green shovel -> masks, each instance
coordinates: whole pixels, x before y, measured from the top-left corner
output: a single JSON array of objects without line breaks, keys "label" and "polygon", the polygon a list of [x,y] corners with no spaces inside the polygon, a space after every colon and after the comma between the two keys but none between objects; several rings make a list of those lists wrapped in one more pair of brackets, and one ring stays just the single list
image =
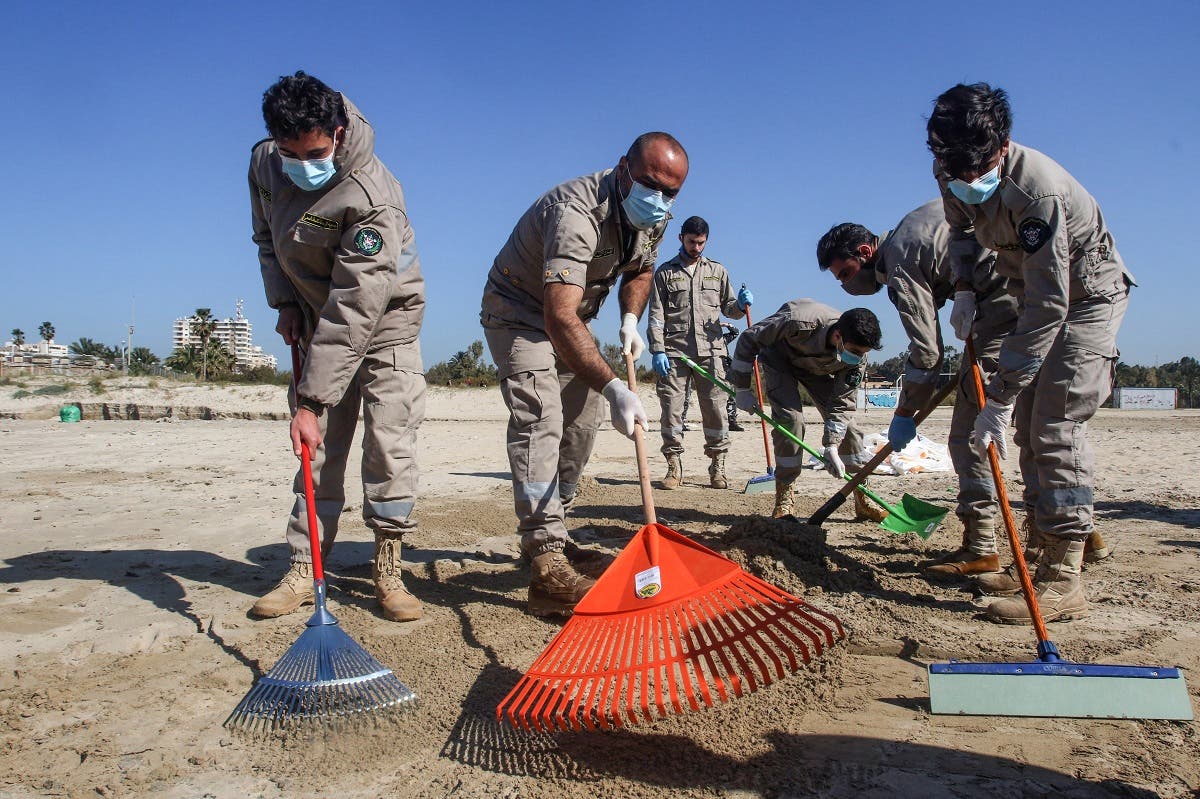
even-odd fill
[{"label": "green shovel", "polygon": [[[858,485],[857,490],[861,491],[870,499],[888,511],[888,516],[879,524],[882,528],[898,534],[914,533],[927,540],[933,533],[949,511],[905,493],[898,505],[891,505],[864,485]],[[752,412],[820,461],[825,462],[820,453],[784,426],[756,407]],[[679,356],[681,360],[701,376],[710,381],[730,395],[736,395],[736,389],[722,381],[685,356]],[[843,478],[851,482],[852,477],[847,474]]]}]

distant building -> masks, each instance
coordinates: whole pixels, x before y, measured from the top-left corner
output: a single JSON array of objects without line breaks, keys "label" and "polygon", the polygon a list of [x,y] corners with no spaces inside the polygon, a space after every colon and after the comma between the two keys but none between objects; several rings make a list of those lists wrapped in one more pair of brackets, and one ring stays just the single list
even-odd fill
[{"label": "distant building", "polygon": [[[277,369],[277,360],[275,356],[265,352],[260,346],[254,346],[252,339],[252,323],[243,315],[243,300],[239,299],[236,303],[236,317],[216,320],[212,338],[219,341],[235,356],[236,368],[240,371],[268,366],[272,369]],[[189,317],[176,319],[173,324],[173,350],[200,344],[192,332],[192,323],[197,320],[194,315]]]}]

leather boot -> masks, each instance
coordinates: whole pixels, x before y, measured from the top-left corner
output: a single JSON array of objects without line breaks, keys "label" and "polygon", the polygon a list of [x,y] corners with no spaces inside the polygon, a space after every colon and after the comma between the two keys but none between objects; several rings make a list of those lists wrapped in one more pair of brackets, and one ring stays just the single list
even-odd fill
[{"label": "leather boot", "polygon": [[528,595],[528,610],[531,615],[542,617],[557,615],[571,616],[575,606],[587,593],[594,584],[595,580],[577,573],[564,554],[558,551],[553,551],[534,556],[531,565],[532,574]]},{"label": "leather boot", "polygon": [[[1046,622],[1071,620],[1087,617],[1088,609],[1080,575],[1083,561],[1084,541],[1053,537],[1049,537],[1043,541],[1042,552],[1034,582],[1034,589],[1043,618]],[[994,621],[1010,624],[1032,624],[1024,597],[1011,597],[993,602],[987,609],[988,616]]]},{"label": "leather boot", "polygon": [[792,488],[793,482],[784,482],[776,478],[776,493],[775,504],[772,514],[772,518],[777,519],[793,516],[795,508],[794,503],[794,497]]},{"label": "leather boot", "polygon": [[667,473],[661,481],[659,487],[663,490],[673,490],[678,488],[682,483],[683,479],[681,461],[679,455],[675,454],[667,455]]},{"label": "leather boot", "polygon": [[708,470],[710,478],[710,486],[717,489],[728,489],[728,484],[725,472],[725,459],[726,457],[724,453],[711,454],[711,462]]},{"label": "leather boot", "polygon": [[373,568],[373,577],[376,596],[385,618],[399,622],[416,620],[422,617],[422,609],[420,601],[408,591],[402,582],[401,561],[401,536],[375,533],[375,554]]},{"label": "leather boot", "polygon": [[[853,493],[854,497],[855,521],[868,521],[879,523],[886,519],[889,514],[889,512],[868,499],[862,491],[856,489]],[[863,487],[867,485],[864,480]]]},{"label": "leather boot", "polygon": [[312,605],[314,601],[313,580],[312,568],[310,562],[292,562],[288,571],[273,589],[255,602],[250,611],[251,615],[261,618],[273,618],[291,613],[305,605]]},{"label": "leather boot", "polygon": [[[1021,584],[1016,563],[1009,565],[1003,572],[981,575],[975,583],[976,588],[986,595],[995,596],[1011,596],[1021,591]],[[1042,546],[1042,537],[1031,515],[1027,513],[1022,524],[1022,531],[1025,536],[1025,544],[1023,556],[1028,567],[1033,570],[1041,556]]]},{"label": "leather boot", "polygon": [[1085,541],[1084,560],[1085,563],[1092,563],[1107,559],[1112,553],[1112,547],[1108,545],[1102,536],[1098,531],[1093,531]]},{"label": "leather boot", "polygon": [[984,538],[992,541],[994,528],[991,522],[982,523],[974,519],[965,519],[962,546],[956,551],[934,563],[927,565],[923,571],[927,577],[949,577],[954,578],[996,573],[1000,572],[999,555],[995,553],[981,555],[973,551],[970,547],[971,542]]}]

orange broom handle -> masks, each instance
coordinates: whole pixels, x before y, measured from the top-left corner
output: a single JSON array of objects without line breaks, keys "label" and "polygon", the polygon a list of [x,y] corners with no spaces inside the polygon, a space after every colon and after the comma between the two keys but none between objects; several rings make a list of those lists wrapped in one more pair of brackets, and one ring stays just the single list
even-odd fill
[{"label": "orange broom handle", "polygon": [[[1000,506],[1005,524],[1014,561],[1017,567],[1024,595],[1039,642],[1047,642],[1049,638],[1042,616],[1024,558],[1024,552],[1016,530],[1016,524],[1011,509],[995,443],[991,442],[988,447],[988,456]],[[978,407],[981,411],[986,404],[986,400],[980,367],[975,354],[972,337],[969,335],[965,343],[965,355],[970,360]]]},{"label": "orange broom handle", "polygon": [[[648,526],[657,523],[652,494],[648,463],[643,434],[640,424],[635,423],[634,434],[634,440],[638,463],[638,472],[645,522]],[[628,387],[632,391],[637,394],[636,372],[633,356],[629,351],[625,355]],[[651,564],[657,564],[657,536],[652,536]]]},{"label": "orange broom handle", "polygon": [[[774,469],[772,448],[770,444],[767,422],[760,417],[760,421],[768,473],[773,473]],[[757,357],[754,358],[753,367],[756,389],[756,393],[759,405],[765,412],[765,406],[762,387],[760,370]],[[749,303],[744,310],[748,330],[752,325],[751,312]]]}]

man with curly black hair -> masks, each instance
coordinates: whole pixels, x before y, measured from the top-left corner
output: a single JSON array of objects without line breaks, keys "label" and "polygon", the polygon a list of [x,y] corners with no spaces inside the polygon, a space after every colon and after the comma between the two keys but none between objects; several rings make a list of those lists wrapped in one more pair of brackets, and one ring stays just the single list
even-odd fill
[{"label": "man with curly black hair", "polygon": [[[866,354],[882,347],[879,320],[868,308],[857,308],[841,313],[809,298],[792,301],[741,333],[731,362],[730,381],[738,390],[735,397],[738,407],[749,412],[759,405],[751,384],[754,359],[760,361],[765,399],[770,402],[773,417],[804,439],[805,425],[799,387],[804,386],[824,422],[822,441],[825,469],[839,479],[862,466],[863,435],[851,419],[856,407],[856,393],[866,372]],[[800,446],[777,431],[771,433],[776,462],[776,500],[772,518],[788,517],[794,512],[793,484],[801,471],[804,454]],[[856,517],[881,522],[885,513],[861,500],[862,492],[855,491]]]},{"label": "man with curly black hair", "polygon": [[[291,438],[297,457],[304,442],[313,452],[313,478],[323,551],[332,547],[344,504],[344,475],[359,413],[364,417],[362,474],[364,521],[375,533],[374,584],[384,616],[397,622],[420,618],[421,604],[403,585],[400,568],[402,536],[417,525],[411,518],[417,487],[416,437],[424,415],[425,382],[418,340],[425,304],[424,280],[401,186],[374,153],[374,131],[366,119],[346,97],[303,71],[281,78],[264,93],[262,109],[269,137],[254,145],[249,173],[253,230],[269,305],[278,311],[277,329],[286,343],[302,346],[304,371],[293,392]],[[309,543],[302,478],[298,472],[294,488],[296,499],[287,530],[292,565],[278,585],[254,604],[251,613],[262,618],[283,615],[313,601]]]},{"label": "man with curly black hair", "polygon": [[[980,246],[997,252],[995,268],[1019,299],[1019,314],[1014,330],[1002,341],[997,370],[986,387],[987,402],[975,422],[973,440],[982,452],[992,442],[1005,457],[1007,428],[1015,420],[1029,533],[1025,556],[1037,560],[1035,587],[1045,620],[1067,620],[1087,615],[1087,606],[1080,575],[1087,540],[1093,537],[1096,558],[1107,549],[1095,534],[1093,518],[1094,459],[1086,438],[1087,422],[1110,393],[1117,358],[1116,335],[1126,311],[1133,278],[1124,265],[1097,202],[1065,169],[1046,155],[1011,141],[1012,114],[1006,93],[985,83],[955,86],[938,97],[927,125],[928,143],[951,234],[949,248],[957,278],[965,278],[974,267]],[[987,612],[994,621],[1016,624],[1031,623],[1024,601],[1016,597],[993,602]],[[980,587],[992,594],[1014,594],[1021,588],[1011,567],[1008,572],[980,578]]]}]

